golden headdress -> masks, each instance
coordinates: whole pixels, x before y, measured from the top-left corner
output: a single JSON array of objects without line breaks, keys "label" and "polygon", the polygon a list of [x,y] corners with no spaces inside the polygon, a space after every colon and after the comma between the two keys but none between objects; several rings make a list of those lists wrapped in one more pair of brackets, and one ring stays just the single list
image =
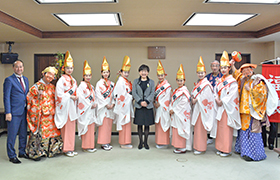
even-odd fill
[{"label": "golden headdress", "polygon": [[201,56],[200,56],[197,66],[197,72],[206,72],[205,66],[203,60]]},{"label": "golden headdress", "polygon": [[73,60],[71,56],[69,51],[67,51],[65,55],[64,65],[63,66],[62,71],[64,71],[64,68],[67,67],[74,67]]},{"label": "golden headdress", "polygon": [[55,67],[49,66],[50,67],[46,67],[42,72],[43,73],[51,72],[55,74],[55,76],[58,72],[58,71]]},{"label": "golden headdress", "polygon": [[83,75],[88,75],[92,74],[91,69],[91,68],[88,63],[86,59],[84,62],[83,73]]},{"label": "golden headdress", "polygon": [[184,71],[183,66],[181,63],[180,66],[177,72],[176,80],[177,79],[184,79],[185,81],[185,75]]},{"label": "golden headdress", "polygon": [[104,55],[103,61],[101,67],[101,72],[104,71],[110,71],[110,69],[109,65],[105,56]]},{"label": "golden headdress", "polygon": [[126,71],[130,71],[131,66],[130,59],[128,56],[125,56],[123,62],[121,70]]},{"label": "golden headdress", "polygon": [[160,60],[158,61],[157,72],[158,75],[164,75],[162,74],[166,75],[165,71]]},{"label": "golden headdress", "polygon": [[220,66],[229,66],[230,67],[229,59],[228,54],[226,51],[223,51],[222,57],[220,59]]}]

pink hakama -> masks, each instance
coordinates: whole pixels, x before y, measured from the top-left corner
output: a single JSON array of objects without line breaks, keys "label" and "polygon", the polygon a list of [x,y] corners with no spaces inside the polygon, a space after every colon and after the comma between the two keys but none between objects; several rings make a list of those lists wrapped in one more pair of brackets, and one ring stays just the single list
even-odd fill
[{"label": "pink hakama", "polygon": [[215,148],[219,151],[223,152],[224,153],[230,153],[232,150],[233,132],[233,128],[228,126],[227,123],[227,115],[225,110],[223,113],[220,121],[218,121],[217,126],[217,133],[215,143]]},{"label": "pink hakama", "polygon": [[193,148],[198,151],[202,152],[206,151],[207,147],[207,132],[204,127],[202,123],[201,116],[201,114],[199,114],[198,118],[194,127],[194,133]]},{"label": "pink hakama", "polygon": [[165,133],[163,130],[160,123],[161,123],[161,120],[159,120],[159,123],[155,123],[155,140],[156,144],[161,145],[169,145],[170,143],[170,127]]},{"label": "pink hakama", "polygon": [[97,143],[100,144],[109,144],[111,142],[111,138],[112,126],[113,120],[109,118],[105,117],[104,116],[103,123],[100,127],[99,125],[98,134],[98,138]]},{"label": "pink hakama", "polygon": [[88,130],[84,135],[81,135],[82,143],[82,149],[94,149],[95,147],[95,123],[93,123],[87,126]]},{"label": "pink hakama", "polygon": [[186,148],[186,139],[182,137],[178,134],[178,132],[177,128],[172,127],[172,146],[174,146],[176,148]]},{"label": "pink hakama", "polygon": [[76,120],[72,121],[70,121],[69,115],[66,123],[61,129],[61,135],[63,142],[63,152],[74,151],[75,143],[75,138],[76,124]]},{"label": "pink hakama", "polygon": [[128,123],[124,125],[122,125],[122,129],[123,130],[119,131],[119,143],[120,145],[124,145],[131,144],[131,122]]}]

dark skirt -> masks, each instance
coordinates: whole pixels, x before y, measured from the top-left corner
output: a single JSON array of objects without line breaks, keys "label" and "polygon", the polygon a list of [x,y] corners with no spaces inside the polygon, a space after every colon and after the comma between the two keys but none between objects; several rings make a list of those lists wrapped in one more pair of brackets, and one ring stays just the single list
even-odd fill
[{"label": "dark skirt", "polygon": [[26,153],[28,154],[30,159],[34,159],[45,156],[48,157],[53,157],[57,155],[62,153],[63,142],[61,136],[54,137],[52,138],[48,138],[42,139],[41,134],[42,133],[39,133],[35,135],[32,132],[30,136],[29,135],[29,140],[26,149]]},{"label": "dark skirt", "polygon": [[139,125],[143,125],[147,126],[155,124],[154,121],[154,114],[153,109],[148,109],[145,107],[143,107],[139,109],[137,108],[135,108],[135,113],[134,124]]}]

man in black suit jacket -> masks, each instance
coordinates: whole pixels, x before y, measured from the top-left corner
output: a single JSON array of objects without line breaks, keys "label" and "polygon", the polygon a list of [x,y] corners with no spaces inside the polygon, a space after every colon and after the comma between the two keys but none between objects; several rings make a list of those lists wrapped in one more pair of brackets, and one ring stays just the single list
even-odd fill
[{"label": "man in black suit jacket", "polygon": [[7,151],[10,162],[15,163],[22,163],[18,159],[15,151],[14,146],[17,134],[19,135],[19,157],[29,158],[28,157],[25,152],[25,150],[27,139],[27,132],[26,109],[26,96],[29,90],[29,84],[28,79],[24,76],[22,74],[24,70],[24,66],[22,60],[18,60],[13,63],[14,74],[6,78],[4,82],[4,89],[3,87],[4,93],[4,104],[6,117],[8,134],[7,139]]}]

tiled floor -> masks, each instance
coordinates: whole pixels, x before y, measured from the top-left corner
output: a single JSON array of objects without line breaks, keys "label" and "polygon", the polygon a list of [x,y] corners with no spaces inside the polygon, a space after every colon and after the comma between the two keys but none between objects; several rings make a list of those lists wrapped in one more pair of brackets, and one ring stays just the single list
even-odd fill
[{"label": "tiled floor", "polygon": [[98,152],[92,153],[87,153],[82,151],[81,146],[81,141],[77,136],[76,141],[76,149],[80,155],[72,158],[62,155],[52,158],[44,158],[39,162],[35,162],[31,160],[21,159],[22,164],[13,164],[9,162],[6,153],[6,134],[0,137],[0,180],[24,180],[26,179],[31,180],[35,179],[52,180],[60,179],[70,180],[75,179],[79,180],[92,179],[97,179],[101,180],[106,179],[110,180],[121,179],[142,179],[147,180],[168,179],[172,180],[183,179],[199,179],[232,180],[252,179],[254,180],[263,179],[273,180],[280,179],[280,160],[275,152],[266,148],[267,159],[260,162],[246,162],[234,153],[231,157],[223,158],[215,155],[215,151],[214,144],[208,146],[207,152],[203,155],[194,155],[192,151],[185,154],[173,154],[171,145],[168,149],[155,149],[154,136],[149,137],[150,150],[137,150],[138,140],[138,136],[132,136],[134,149],[121,149],[118,144],[118,136],[113,136],[112,141],[113,149],[107,152],[103,150],[97,145]]}]

